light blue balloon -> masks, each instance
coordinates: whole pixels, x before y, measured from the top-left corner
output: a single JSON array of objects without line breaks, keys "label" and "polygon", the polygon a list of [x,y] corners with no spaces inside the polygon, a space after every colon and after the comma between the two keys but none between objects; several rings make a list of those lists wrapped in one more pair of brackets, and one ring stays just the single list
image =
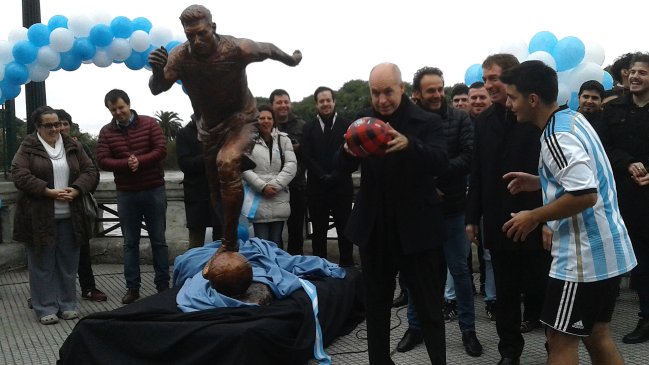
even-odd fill
[{"label": "light blue balloon", "polygon": [[75,53],[82,61],[86,61],[91,59],[95,56],[96,52],[96,48],[89,39],[84,37],[85,38],[77,38],[75,39],[73,47],[71,51]]},{"label": "light blue balloon", "polygon": [[61,59],[60,66],[63,70],[68,71],[74,71],[78,69],[81,65],[82,61],[80,56],[74,52],[74,49],[67,52],[61,53]]},{"label": "light blue balloon", "polygon": [[40,23],[35,23],[29,27],[28,32],[28,38],[35,46],[39,47],[44,46],[49,44],[50,29],[47,25]]},{"label": "light blue balloon", "polygon": [[570,36],[562,39],[558,42],[552,51],[551,55],[555,58],[557,66],[557,71],[560,72],[568,70],[580,64],[585,55],[585,45],[578,37]]},{"label": "light blue balloon", "polygon": [[152,23],[146,18],[142,17],[138,17],[132,20],[133,31],[138,30],[142,30],[148,33],[151,29],[152,27]]},{"label": "light blue balloon", "polygon": [[174,48],[179,45],[183,43],[182,42],[175,40],[171,40],[165,47],[168,52],[169,52]]},{"label": "light blue balloon", "polygon": [[133,32],[134,28],[132,21],[128,18],[124,16],[119,16],[114,18],[111,22],[110,27],[113,33],[116,38],[129,38]]},{"label": "light blue balloon", "polygon": [[56,15],[52,17],[51,17],[49,21],[48,22],[48,27],[52,32],[54,29],[61,28],[68,28],[68,18],[62,15]]},{"label": "light blue balloon", "polygon": [[31,63],[37,59],[38,53],[38,48],[31,42],[27,40],[23,40],[15,43],[12,49],[12,54],[16,62],[23,64],[27,64]]},{"label": "light blue balloon", "polygon": [[2,98],[6,100],[10,100],[13,99],[19,95],[21,90],[20,84],[17,84],[9,82],[6,78],[6,73],[5,75],[5,79],[4,80],[0,82],[0,88],[2,91]]},{"label": "light blue balloon", "polygon": [[106,47],[110,45],[112,41],[114,36],[112,30],[108,25],[102,24],[97,24],[91,28],[88,38],[91,43],[97,47]]},{"label": "light blue balloon", "polygon": [[576,91],[572,91],[571,94],[570,101],[569,99],[568,105],[573,111],[577,111],[579,107],[579,99],[578,92]]},{"label": "light blue balloon", "polygon": [[151,66],[148,59],[149,54],[156,48],[152,46],[150,46],[146,51],[142,52],[145,56],[145,67],[148,67],[146,68],[151,69]]},{"label": "light blue balloon", "polygon": [[605,90],[610,90],[613,88],[614,82],[614,81],[610,73],[606,71],[605,70],[603,74],[602,83],[603,85]]},{"label": "light blue balloon", "polygon": [[466,70],[465,75],[465,83],[468,87],[469,86],[473,83],[478,81],[482,81],[482,66],[479,64],[473,64]]},{"label": "light blue balloon", "polygon": [[558,41],[557,37],[551,32],[547,31],[542,31],[535,34],[530,41],[528,48],[530,54],[537,51],[543,51],[551,53]]},{"label": "light blue balloon", "polygon": [[146,52],[132,52],[130,56],[124,61],[124,63],[129,69],[134,70],[139,70],[143,68],[145,64],[146,61],[145,61],[148,56],[149,55],[144,53]]},{"label": "light blue balloon", "polygon": [[[26,83],[29,78],[29,72],[27,67],[23,64],[14,61],[10,63],[5,66],[5,73],[4,80],[9,84],[20,85]],[[13,99],[8,97],[7,97],[9,99]]]}]

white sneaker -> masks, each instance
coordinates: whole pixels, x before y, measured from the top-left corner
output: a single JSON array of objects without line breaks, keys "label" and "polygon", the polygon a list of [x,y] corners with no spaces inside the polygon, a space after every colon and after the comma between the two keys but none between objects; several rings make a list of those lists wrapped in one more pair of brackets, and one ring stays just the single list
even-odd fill
[{"label": "white sneaker", "polygon": [[54,324],[59,322],[58,316],[54,314],[50,314],[40,318],[40,323],[44,325],[49,325]]},{"label": "white sneaker", "polygon": [[70,320],[78,318],[78,312],[76,311],[63,311],[62,313],[61,311],[60,317],[65,320]]}]

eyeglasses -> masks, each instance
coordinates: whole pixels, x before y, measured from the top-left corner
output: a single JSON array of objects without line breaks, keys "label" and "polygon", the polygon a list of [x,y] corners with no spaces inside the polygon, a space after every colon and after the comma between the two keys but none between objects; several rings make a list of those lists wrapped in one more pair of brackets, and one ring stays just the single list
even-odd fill
[{"label": "eyeglasses", "polygon": [[41,124],[40,123],[39,128],[49,129],[62,127],[61,126],[62,122],[53,122],[55,123],[49,123]]}]

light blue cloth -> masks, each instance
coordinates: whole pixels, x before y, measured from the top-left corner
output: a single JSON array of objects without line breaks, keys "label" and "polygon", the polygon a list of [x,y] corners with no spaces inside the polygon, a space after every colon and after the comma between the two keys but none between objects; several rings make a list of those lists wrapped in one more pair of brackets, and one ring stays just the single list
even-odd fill
[{"label": "light blue cloth", "polygon": [[[245,242],[240,241],[240,247],[239,251],[251,264],[253,268],[253,281],[267,284],[275,296],[281,299],[302,288],[299,278],[306,275],[325,276],[337,278],[344,278],[346,274],[345,270],[337,265],[319,257],[309,256],[293,256],[278,248],[275,243],[257,238],[252,238]],[[202,270],[207,262],[221,245],[220,240],[191,250],[176,258],[174,266],[174,286],[183,285],[176,298],[178,308],[184,312],[190,312],[211,309],[218,307],[230,307],[251,306],[255,304],[242,302],[219,293],[210,286],[209,281],[202,277]]]}]

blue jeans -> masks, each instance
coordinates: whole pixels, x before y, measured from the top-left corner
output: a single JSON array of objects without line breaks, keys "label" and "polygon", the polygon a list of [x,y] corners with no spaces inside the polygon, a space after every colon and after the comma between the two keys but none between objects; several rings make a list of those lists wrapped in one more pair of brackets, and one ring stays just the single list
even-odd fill
[{"label": "blue jeans", "polygon": [[155,275],[154,282],[157,289],[168,288],[170,278],[168,256],[168,248],[165,237],[167,200],[165,187],[161,187],[140,191],[117,191],[117,203],[119,220],[124,238],[123,254],[124,258],[124,272],[127,289],[139,289],[141,284],[140,269],[140,259],[139,246],[141,235],[141,221],[145,221],[151,244],[153,264]]},{"label": "blue jeans", "polygon": [[493,301],[497,299],[496,287],[495,283],[493,267],[492,263],[490,250],[484,248],[484,253],[483,257],[485,265],[485,296],[484,301]]},{"label": "blue jeans", "polygon": [[275,222],[253,223],[254,231],[256,237],[262,239],[274,242],[279,246],[277,247],[283,248],[282,241],[282,234],[284,226],[284,221],[273,221]]},{"label": "blue jeans", "polygon": [[[471,331],[475,331],[475,313],[472,288],[472,276],[467,264],[467,259],[470,248],[470,243],[467,239],[465,233],[464,214],[458,214],[445,217],[445,223],[447,231],[447,239],[444,243],[444,253],[448,269],[452,275],[455,286],[457,299],[458,321],[461,332]],[[413,305],[414,301],[409,300],[407,315],[410,329],[415,330],[420,330],[420,325],[417,319],[415,309]]]},{"label": "blue jeans", "polygon": [[27,254],[29,274],[29,285],[33,308],[38,318],[64,311],[77,311],[76,280],[80,248],[75,239],[71,219],[55,219],[55,245],[43,245],[36,249],[37,242],[33,245],[27,245]]}]

